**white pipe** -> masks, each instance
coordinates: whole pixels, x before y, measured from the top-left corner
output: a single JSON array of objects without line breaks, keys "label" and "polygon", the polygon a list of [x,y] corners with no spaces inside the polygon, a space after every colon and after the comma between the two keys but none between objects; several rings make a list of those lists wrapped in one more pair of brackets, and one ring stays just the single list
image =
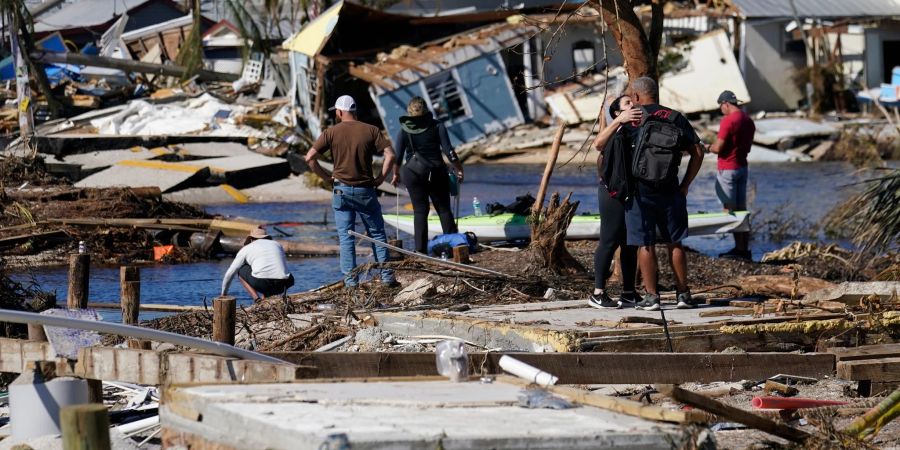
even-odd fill
[{"label": "white pipe", "polygon": [[499,366],[504,370],[512,374],[544,387],[556,384],[559,378],[511,357],[504,355],[499,359]]},{"label": "white pipe", "polygon": [[141,339],[159,341],[206,351],[219,356],[232,357],[274,363],[289,364],[282,360],[255,352],[234,347],[230,345],[158,330],[108,322],[83,320],[63,317],[52,316],[26,312],[6,310],[0,310],[0,322],[8,322],[87,330]]},{"label": "white pipe", "polygon": [[153,427],[159,424],[160,419],[158,415],[143,419],[142,419],[117,426],[118,431],[124,434],[129,434],[138,431]]}]

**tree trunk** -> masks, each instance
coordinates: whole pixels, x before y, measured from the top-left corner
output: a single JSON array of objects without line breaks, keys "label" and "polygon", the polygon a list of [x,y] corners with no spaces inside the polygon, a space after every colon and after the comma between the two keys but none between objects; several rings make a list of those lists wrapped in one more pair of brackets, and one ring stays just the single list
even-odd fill
[{"label": "tree trunk", "polygon": [[585,267],[569,253],[565,245],[565,238],[567,230],[580,202],[570,202],[571,193],[570,192],[560,204],[560,198],[558,193],[553,193],[547,207],[544,211],[543,217],[532,215],[530,219],[532,228],[530,249],[531,253],[531,261],[528,269],[529,273],[538,274],[548,271],[554,274],[571,274],[585,272]]},{"label": "tree trunk", "polygon": [[[650,49],[650,54],[649,56],[651,61],[658,62],[661,47],[664,24],[664,13],[663,8],[664,0],[654,0],[651,4],[651,17],[649,35],[648,37]],[[654,64],[655,68],[654,72],[650,76],[657,80],[659,80],[658,65]]]},{"label": "tree trunk", "polygon": [[17,2],[12,8],[14,28],[18,32],[20,39],[22,57],[27,64],[40,93],[46,98],[50,112],[54,117],[58,117],[62,109],[62,105],[53,95],[47,78],[42,66],[35,64],[31,57],[32,52],[36,49],[33,37],[30,30],[31,26],[27,23],[21,8],[25,8],[24,3],[18,4]]},{"label": "tree trunk", "polygon": [[[645,76],[657,79],[657,59],[654,54],[649,40],[638,17],[635,13],[629,0],[591,0],[592,4],[601,10],[602,17],[608,29],[612,34],[622,52],[625,63],[626,71],[630,80]],[[659,4],[659,35],[661,38],[662,18],[662,8]]]}]

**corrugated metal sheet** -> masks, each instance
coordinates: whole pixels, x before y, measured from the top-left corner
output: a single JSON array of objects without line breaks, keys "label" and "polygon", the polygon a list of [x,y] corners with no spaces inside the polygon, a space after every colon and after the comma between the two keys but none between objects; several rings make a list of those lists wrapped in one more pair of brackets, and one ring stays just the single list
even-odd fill
[{"label": "corrugated metal sheet", "polygon": [[[794,0],[799,17],[826,17],[843,18],[900,16],[900,0]],[[741,15],[748,18],[783,17],[793,17],[793,12],[791,7],[790,0],[732,0],[733,4],[739,9]]]}]

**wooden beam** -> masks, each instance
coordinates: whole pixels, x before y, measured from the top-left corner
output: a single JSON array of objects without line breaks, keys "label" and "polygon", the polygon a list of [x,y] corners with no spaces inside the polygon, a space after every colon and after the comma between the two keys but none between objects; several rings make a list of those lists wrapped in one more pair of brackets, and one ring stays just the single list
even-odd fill
[{"label": "wooden beam", "polygon": [[427,70],[418,65],[410,63],[401,59],[389,57],[386,61],[391,64],[395,64],[423,75],[428,75],[431,73]]},{"label": "wooden beam", "polygon": [[372,73],[367,72],[356,66],[350,66],[349,71],[350,75],[380,87],[387,91],[392,91],[398,88]]},{"label": "wooden beam", "polygon": [[115,381],[151,385],[198,383],[216,384],[288,382],[303,378],[315,378],[317,369],[311,367],[255,361],[185,352],[181,353],[167,353],[150,350],[104,347],[94,347],[79,349],[78,361],[70,361],[57,357],[49,343],[0,338],[0,372],[21,373],[26,370],[29,362],[38,361],[56,361],[57,376],[72,376],[89,379]]},{"label": "wooden beam", "polygon": [[[69,52],[65,53],[35,51],[31,53],[31,57],[35,62],[79,65],[117,69],[130,72],[164,75],[181,78],[185,75],[187,69],[176,65],[151,63],[74,53]],[[232,82],[237,80],[239,76],[235,74],[215,72],[201,69],[197,74],[199,81],[215,81]]]},{"label": "wooden beam", "polygon": [[879,381],[900,381],[900,357],[895,357],[891,358],[885,358],[849,361],[844,361],[837,363],[837,377],[846,380],[858,381],[862,380]]},{"label": "wooden beam", "polygon": [[69,237],[67,233],[63,230],[54,230],[54,231],[31,233],[31,234],[8,237],[0,239],[0,247],[5,247],[14,246],[34,240],[45,239],[68,239]]},{"label": "wooden beam", "polygon": [[[565,397],[574,403],[596,407],[636,417],[659,421],[679,423],[700,422],[704,420],[702,416],[690,411],[681,411],[662,408],[658,406],[647,405],[626,398],[607,396],[589,392],[582,389],[560,386],[549,386],[544,389],[552,393]],[[531,384],[528,381],[507,375],[497,377],[498,381],[525,387]]]},{"label": "wooden beam", "polygon": [[[559,384],[677,383],[690,382],[737,381],[747,379],[764,379],[780,373],[812,377],[831,376],[834,372],[834,355],[824,354],[748,353],[740,354],[698,353],[505,353],[519,360],[559,377]],[[426,376],[437,375],[432,353],[383,352],[369,353],[315,352],[271,352],[266,354],[296,364],[318,367],[318,376],[328,378],[354,378],[400,376]],[[480,370],[483,366],[486,373],[501,373],[498,360],[504,353],[470,353],[470,367]]]},{"label": "wooden beam", "polygon": [[794,442],[804,442],[810,435],[803,431],[744,410],[727,405],[711,398],[670,385],[653,385],[658,391],[670,397],[674,400],[703,410],[729,420],[734,421]]},{"label": "wooden beam", "polygon": [[891,344],[868,345],[857,347],[837,347],[829,348],[827,352],[835,355],[837,362],[882,358],[900,357],[900,343]]}]

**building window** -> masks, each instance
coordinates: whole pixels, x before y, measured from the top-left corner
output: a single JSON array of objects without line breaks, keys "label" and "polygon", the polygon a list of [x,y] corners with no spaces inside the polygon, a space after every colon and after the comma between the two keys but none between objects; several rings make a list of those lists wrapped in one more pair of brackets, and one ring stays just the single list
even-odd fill
[{"label": "building window", "polygon": [[802,36],[796,31],[786,31],[783,40],[784,50],[786,54],[801,56],[805,56],[806,50]]},{"label": "building window", "polygon": [[452,122],[458,119],[469,115],[462,93],[452,71],[447,71],[428,78],[424,82],[425,88],[429,102],[437,120],[443,122]]},{"label": "building window", "polygon": [[584,40],[573,43],[573,57],[575,73],[580,74],[586,71],[592,71],[595,65],[595,51],[594,44],[589,41]]}]

